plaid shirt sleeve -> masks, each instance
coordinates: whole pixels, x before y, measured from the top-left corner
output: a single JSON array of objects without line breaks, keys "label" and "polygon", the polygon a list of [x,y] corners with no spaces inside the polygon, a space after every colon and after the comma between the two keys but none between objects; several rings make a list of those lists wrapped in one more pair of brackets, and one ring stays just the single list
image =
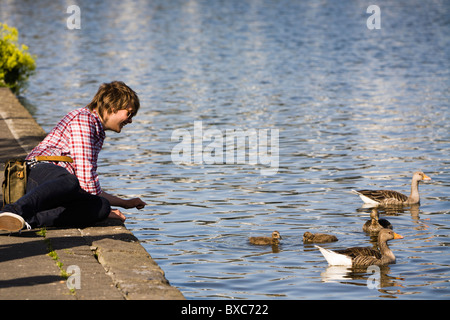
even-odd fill
[{"label": "plaid shirt sleeve", "polygon": [[79,180],[81,188],[92,194],[100,194],[102,191],[100,186],[99,179],[97,172],[97,159],[103,143],[102,134],[103,132],[96,120],[94,115],[89,113],[80,113],[79,115],[73,118],[68,129],[71,131],[69,143],[69,152],[74,161],[72,165]]}]

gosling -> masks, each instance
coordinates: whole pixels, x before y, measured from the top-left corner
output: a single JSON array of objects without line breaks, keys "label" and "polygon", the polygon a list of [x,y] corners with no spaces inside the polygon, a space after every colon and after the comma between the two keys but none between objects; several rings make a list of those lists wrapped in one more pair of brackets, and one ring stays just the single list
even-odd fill
[{"label": "gosling", "polygon": [[272,237],[250,237],[249,240],[250,243],[256,245],[278,245],[280,241],[282,238],[279,232],[278,231],[274,231],[272,234]]},{"label": "gosling", "polygon": [[327,234],[320,233],[316,233],[314,234],[308,231],[303,234],[303,242],[306,243],[320,243],[333,242],[338,241],[338,238],[336,236]]}]

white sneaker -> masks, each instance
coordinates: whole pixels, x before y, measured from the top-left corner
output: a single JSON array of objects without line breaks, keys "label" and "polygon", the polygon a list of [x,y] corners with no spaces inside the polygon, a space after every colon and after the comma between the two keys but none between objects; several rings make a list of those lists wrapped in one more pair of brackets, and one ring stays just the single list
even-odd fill
[{"label": "white sneaker", "polygon": [[31,229],[31,226],[27,223],[25,221],[22,217],[16,214],[8,212],[1,212],[0,215],[0,230],[4,230],[12,232],[21,231],[26,225],[27,229]]}]

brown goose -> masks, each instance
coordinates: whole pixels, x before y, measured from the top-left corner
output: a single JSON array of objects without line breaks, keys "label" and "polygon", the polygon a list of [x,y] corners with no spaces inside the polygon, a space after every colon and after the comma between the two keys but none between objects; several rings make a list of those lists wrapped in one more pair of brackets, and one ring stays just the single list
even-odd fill
[{"label": "brown goose", "polygon": [[258,245],[277,245],[279,244],[279,240],[283,239],[278,231],[275,231],[272,233],[272,237],[250,237],[249,240],[251,244]]},{"label": "brown goose", "polygon": [[330,265],[356,266],[365,267],[372,265],[385,265],[395,263],[396,259],[393,253],[387,245],[387,240],[398,239],[402,239],[403,237],[389,229],[383,229],[379,232],[378,241],[379,251],[368,247],[354,247],[346,249],[333,251],[316,246],[321,252],[329,264]]},{"label": "brown goose", "polygon": [[432,179],[422,172],[416,172],[413,176],[411,186],[411,193],[409,197],[403,194],[396,191],[388,190],[352,190],[352,193],[359,195],[365,204],[376,206],[403,205],[419,204],[420,200],[418,186],[420,181],[424,180],[425,182]]},{"label": "brown goose", "polygon": [[338,239],[336,236],[327,234],[319,233],[313,233],[306,231],[303,235],[303,242],[308,243],[314,243],[312,242],[318,243],[322,243],[338,241]]},{"label": "brown goose", "polygon": [[371,219],[371,220],[366,221],[366,222],[363,226],[363,231],[369,233],[373,234],[377,233],[382,229],[384,228],[393,229],[392,225],[391,224],[388,220],[384,219],[379,219],[379,214],[377,209],[373,208],[370,215]]}]

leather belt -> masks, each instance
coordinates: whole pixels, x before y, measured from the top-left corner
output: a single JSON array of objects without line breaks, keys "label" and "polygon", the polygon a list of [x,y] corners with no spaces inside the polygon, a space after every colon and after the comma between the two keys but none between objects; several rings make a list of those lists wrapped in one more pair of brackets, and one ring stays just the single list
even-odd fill
[{"label": "leather belt", "polygon": [[33,160],[38,162],[41,161],[45,161],[62,162],[66,162],[73,163],[73,159],[71,157],[67,156],[35,156]]}]

